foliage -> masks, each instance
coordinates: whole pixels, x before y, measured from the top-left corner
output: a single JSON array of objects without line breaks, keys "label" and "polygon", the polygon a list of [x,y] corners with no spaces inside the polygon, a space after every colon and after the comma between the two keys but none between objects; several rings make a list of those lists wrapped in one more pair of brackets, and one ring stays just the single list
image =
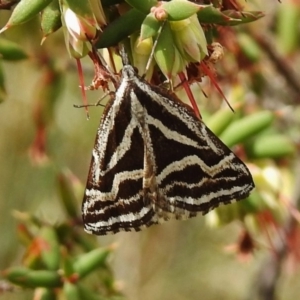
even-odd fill
[{"label": "foliage", "polygon": [[[297,126],[299,84],[284,59],[295,53],[299,43],[295,28],[299,15],[299,7],[292,3],[278,6],[278,14],[272,17],[278,21],[274,35],[281,47],[281,55],[263,34],[271,36],[268,25],[262,29],[254,22],[263,17],[263,13],[255,10],[246,10],[234,0],[210,1],[210,5],[198,5],[196,1],[175,0],[166,2],[131,0],[125,1],[94,1],[22,0],[14,7],[16,1],[6,1],[0,4],[0,10],[12,9],[1,31],[0,42],[0,101],[7,105],[9,92],[5,66],[13,63],[20,64],[29,61],[38,68],[39,81],[33,95],[31,123],[35,126],[35,134],[28,152],[30,161],[50,176],[59,192],[56,197],[61,203],[55,209],[64,210],[65,214],[57,223],[35,213],[15,212],[19,242],[26,248],[22,256],[22,267],[3,264],[1,275],[8,287],[1,290],[16,290],[16,286],[32,289],[34,299],[125,299],[116,284],[116,280],[108,264],[108,260],[115,248],[111,245],[98,247],[98,241],[81,230],[81,219],[78,209],[83,189],[82,181],[73,174],[81,174],[75,161],[70,165],[73,172],[65,171],[59,152],[59,142],[52,136],[57,117],[57,108],[62,98],[66,69],[60,57],[66,51],[56,34],[63,32],[68,53],[78,61],[89,54],[96,69],[91,88],[108,89],[108,80],[92,54],[91,39],[96,49],[108,48],[108,60],[115,72],[119,63],[113,48],[121,41],[125,44],[135,66],[155,83],[160,84],[167,78],[171,87],[181,85],[188,90],[200,81],[202,90],[209,94],[210,101],[201,112],[206,124],[249,165],[257,188],[249,198],[237,203],[219,208],[209,213],[205,218],[206,224],[212,227],[240,222],[237,244],[230,248],[244,261],[258,249],[270,249],[268,255],[277,257],[270,261],[274,266],[280,266],[284,260],[299,262],[299,192],[294,192],[299,178],[292,166],[299,162],[297,145],[299,133]],[[274,299],[280,267],[265,276],[261,271],[255,291],[259,299]],[[18,39],[30,30],[31,41],[41,38],[43,45],[27,49]],[[78,156],[83,154],[85,135],[80,133],[81,142],[74,143],[73,147],[79,146]],[[276,87],[279,75],[285,78],[290,89]],[[152,48],[157,66],[146,67]],[[220,96],[229,101],[235,112],[220,104]],[[153,230],[145,236],[145,244],[151,244]],[[177,224],[171,235],[180,240],[189,238],[175,233]],[[198,106],[191,98],[193,108],[198,114]],[[261,269],[267,268],[269,262],[262,262]],[[37,28],[41,28],[42,37],[37,37]],[[207,76],[214,87],[206,83]],[[276,92],[275,98],[270,92],[273,88]],[[140,261],[148,263],[149,256]],[[46,185],[47,177],[40,183]],[[268,284],[265,277],[273,279]],[[69,24],[69,16],[75,19]],[[215,41],[224,47],[216,47]],[[178,300],[190,297],[178,296]],[[289,103],[283,101],[288,95]],[[278,71],[271,69],[272,63]],[[54,46],[58,40],[60,47]],[[250,89],[243,87],[245,82]],[[253,21],[253,27],[247,25]]]}]

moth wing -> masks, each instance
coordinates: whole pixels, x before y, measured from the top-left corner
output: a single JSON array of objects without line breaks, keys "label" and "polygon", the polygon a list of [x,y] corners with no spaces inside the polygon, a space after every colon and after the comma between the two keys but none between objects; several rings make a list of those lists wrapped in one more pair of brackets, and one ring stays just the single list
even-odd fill
[{"label": "moth wing", "polygon": [[245,164],[212,132],[206,126],[202,121],[197,118],[192,110],[175,97],[164,92],[141,81],[138,85],[140,89],[135,89],[135,94],[145,108],[146,122],[149,133],[149,147],[153,155],[156,183],[158,188],[157,207],[165,211],[170,212],[178,219],[184,219],[195,216],[199,212],[205,213],[221,204],[227,204],[234,200],[239,200],[247,197],[254,186],[251,174]]},{"label": "moth wing", "polygon": [[143,193],[144,163],[144,143],[140,126],[137,119],[132,114],[132,110],[130,98],[130,89],[125,89],[121,85],[116,94],[116,98],[111,100],[107,105],[102,117],[97,134],[91,162],[82,208],[82,213],[85,230],[93,234],[102,235],[124,231],[138,231],[142,229],[158,222],[155,212],[153,211],[151,203],[145,203]]}]

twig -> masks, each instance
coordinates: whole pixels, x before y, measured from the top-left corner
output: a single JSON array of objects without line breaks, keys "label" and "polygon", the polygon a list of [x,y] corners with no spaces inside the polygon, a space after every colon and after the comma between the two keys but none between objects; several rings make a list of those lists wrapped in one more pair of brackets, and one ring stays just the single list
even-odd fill
[{"label": "twig", "polygon": [[[300,85],[299,76],[296,75],[293,69],[289,66],[287,61],[276,51],[276,47],[273,43],[269,37],[251,33],[251,34],[260,45],[263,49],[268,55],[268,56],[275,66],[280,74],[284,77],[287,83],[295,93],[296,95],[300,95]],[[300,97],[298,96],[299,97],[295,97],[295,101],[299,103],[300,103]]]}]

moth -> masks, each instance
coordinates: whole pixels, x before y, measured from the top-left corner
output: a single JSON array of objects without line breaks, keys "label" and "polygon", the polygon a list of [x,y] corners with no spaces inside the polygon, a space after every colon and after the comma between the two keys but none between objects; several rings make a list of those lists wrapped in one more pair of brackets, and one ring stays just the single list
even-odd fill
[{"label": "moth", "polygon": [[204,214],[221,204],[227,204],[234,200],[246,198],[254,187],[252,176],[244,163],[206,127],[203,121],[198,119],[192,109],[173,95],[148,83],[136,73],[132,65],[124,64],[122,71],[122,77],[114,98],[110,100],[106,106],[100,122],[93,151],[82,208],[82,213],[85,230],[96,235],[103,235],[125,231],[139,231],[154,224],[159,224],[171,219],[183,220],[196,216],[200,211]]}]

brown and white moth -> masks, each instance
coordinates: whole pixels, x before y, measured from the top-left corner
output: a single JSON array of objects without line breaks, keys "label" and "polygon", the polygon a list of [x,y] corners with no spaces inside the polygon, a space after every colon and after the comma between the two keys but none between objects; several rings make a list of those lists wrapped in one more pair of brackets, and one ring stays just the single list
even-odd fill
[{"label": "brown and white moth", "polygon": [[98,129],[89,172],[82,208],[84,227],[87,232],[99,235],[103,235],[125,231],[139,231],[144,228],[172,219],[178,219],[182,220],[196,216],[198,212],[206,213],[221,204],[227,204],[234,200],[239,200],[248,196],[254,186],[250,172],[242,161],[209,130],[202,121],[197,118],[193,110],[175,97],[159,88],[151,85],[137,75],[133,67],[127,64],[123,67],[121,81],[114,98],[107,104]]}]

